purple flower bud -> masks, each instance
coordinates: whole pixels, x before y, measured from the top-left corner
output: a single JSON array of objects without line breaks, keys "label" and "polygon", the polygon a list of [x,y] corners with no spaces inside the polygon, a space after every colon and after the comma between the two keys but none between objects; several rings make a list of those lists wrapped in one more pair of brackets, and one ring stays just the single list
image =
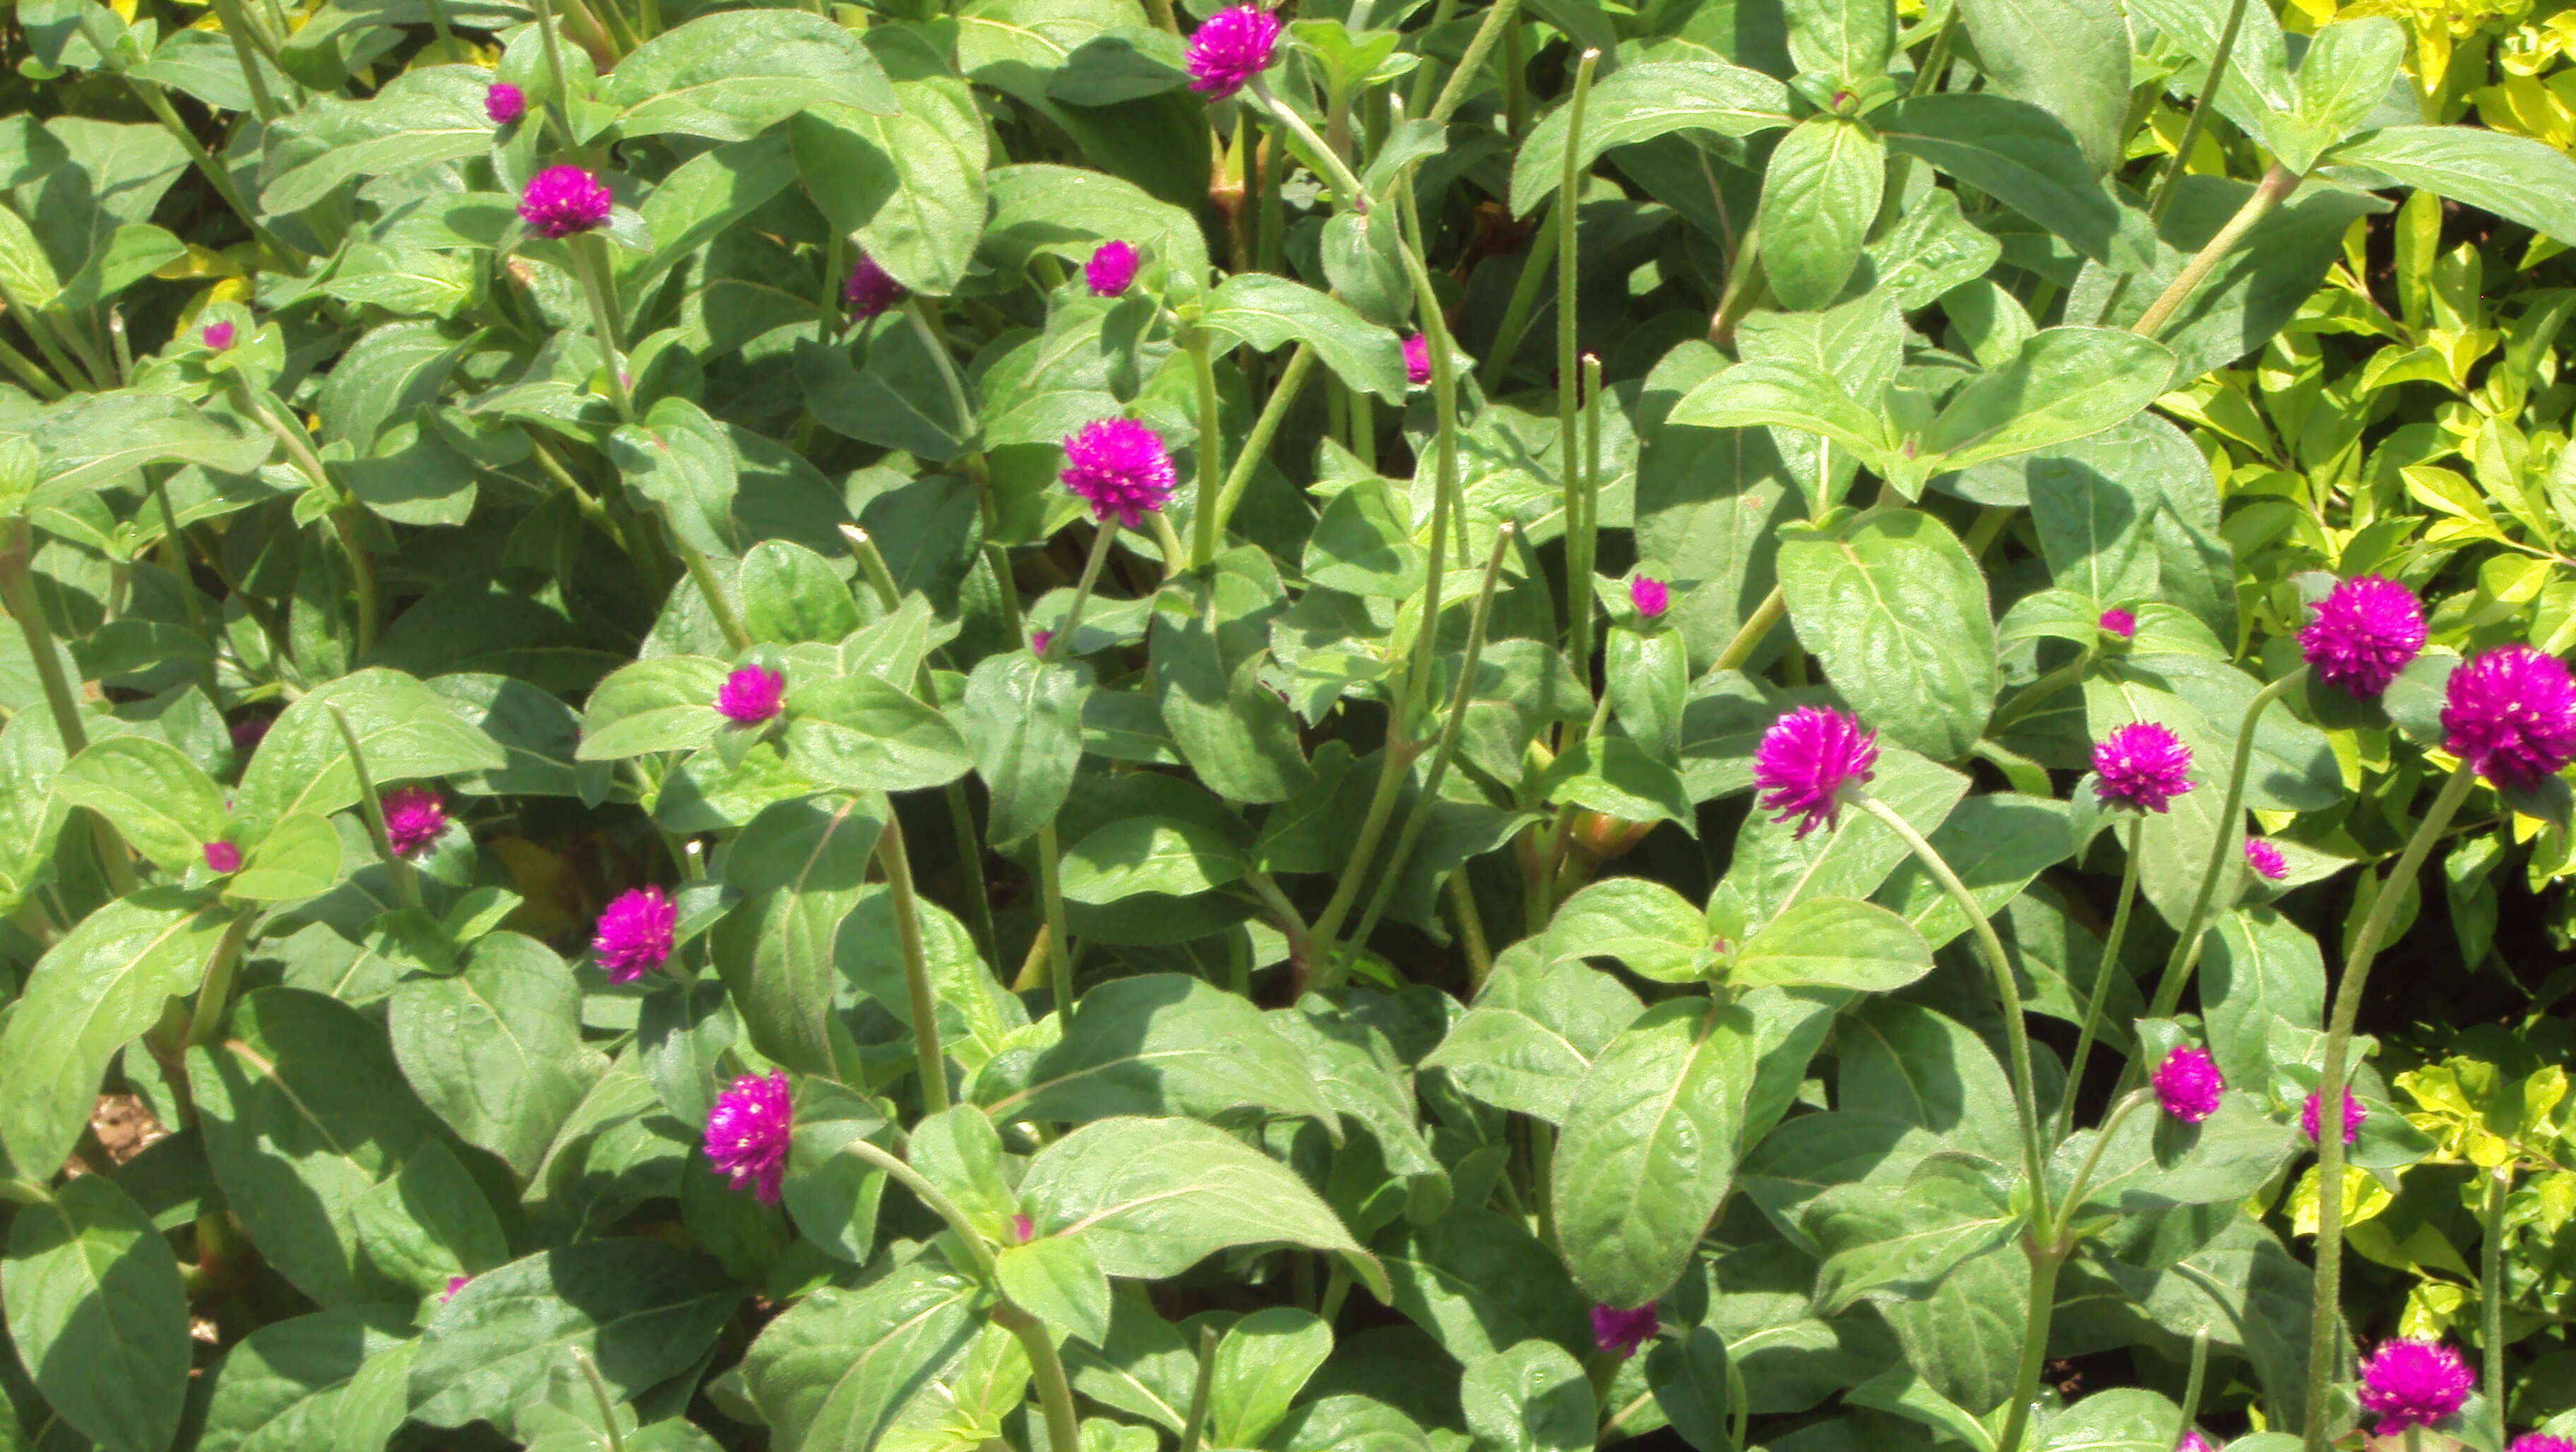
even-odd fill
[{"label": "purple flower bud", "polygon": [[2320,603],[2299,637],[2303,655],[2319,679],[2361,699],[2376,699],[2421,651],[2428,637],[2422,607],[2411,591],[2392,581],[2373,574],[2339,582]]},{"label": "purple flower bud", "polygon": [[438,1297],[439,1303],[444,1304],[451,1300],[459,1290],[469,1283],[472,1277],[467,1275],[456,1275],[449,1278],[444,1289]]},{"label": "purple flower bud", "polygon": [[1069,490],[1090,504],[1095,520],[1105,521],[1114,517],[1125,527],[1137,527],[1145,513],[1161,509],[1177,483],[1174,466],[1160,438],[1146,425],[1123,417],[1094,421],[1063,441],[1067,462],[1060,479]]},{"label": "purple flower bud", "polygon": [[1416,333],[1403,340],[1402,352],[1408,383],[1415,386],[1425,385],[1432,380],[1432,366],[1427,335]]},{"label": "purple flower bud", "polygon": [[1100,245],[1084,266],[1085,285],[1094,296],[1106,298],[1123,294],[1133,281],[1139,266],[1139,255],[1133,246],[1122,240],[1111,240]]},{"label": "purple flower bud", "polygon": [[2099,617],[2098,626],[2104,633],[2124,641],[2133,639],[2137,626],[2135,614],[2128,609],[2116,607],[2105,611]]},{"label": "purple flower bud", "polygon": [[240,870],[243,860],[242,850],[230,841],[217,840],[204,843],[202,849],[203,859],[209,870],[219,875],[229,875]]},{"label": "purple flower bud", "polygon": [[2186,1045],[2174,1048],[2151,1074],[2150,1082],[2165,1113],[2184,1124],[2199,1124],[2216,1112],[2224,1092],[2225,1082],[2212,1056],[2202,1048]]},{"label": "purple flower bud", "polygon": [[487,118],[497,126],[512,124],[523,116],[528,108],[525,95],[521,88],[509,82],[496,82],[488,86],[483,105]]},{"label": "purple flower bud", "polygon": [[593,174],[577,166],[559,165],[540,172],[527,183],[519,208],[520,215],[532,230],[547,239],[560,239],[598,228],[607,221],[613,204],[609,191]]},{"label": "purple flower bud", "polygon": [[233,345],[236,331],[235,325],[228,321],[217,321],[206,326],[200,335],[204,346],[213,351],[225,351]]},{"label": "purple flower bud", "polygon": [[2485,652],[2452,671],[2440,720],[2446,734],[2445,747],[2497,785],[2528,791],[2534,789],[2576,757],[2576,683],[2561,660],[2519,643]]},{"label": "purple flower bud", "polygon": [[1031,1217],[1025,1214],[1014,1214],[1011,1218],[1011,1228],[1014,1244],[1027,1244],[1035,1238],[1034,1222]]},{"label": "purple flower bud", "polygon": [[2363,1362],[2359,1400],[2364,1411],[2378,1415],[2374,1435],[2393,1438],[2417,1427],[2426,1427],[2460,1410],[2474,1386],[2474,1376],[2458,1354],[2446,1345],[2429,1341],[2398,1339],[2385,1341]]},{"label": "purple flower bud", "polygon": [[843,283],[842,296],[845,310],[853,322],[872,319],[899,305],[906,296],[906,289],[871,258],[862,253]]},{"label": "purple flower bud", "polygon": [[1632,1309],[1623,1309],[1597,1304],[1590,1309],[1590,1323],[1596,1347],[1599,1351],[1623,1360],[1632,1355],[1659,1331],[1657,1308],[1652,1304]]},{"label": "purple flower bud", "polygon": [[2250,867],[2266,880],[2276,881],[2286,877],[2288,869],[2284,856],[2274,844],[2259,838],[2247,838],[2243,845],[2244,854]]},{"label": "purple flower bud", "polygon": [[1757,747],[1752,775],[1762,809],[1779,811],[1776,823],[1799,819],[1795,837],[1802,838],[1820,824],[1830,827],[1836,821],[1840,795],[1846,787],[1871,780],[1877,756],[1874,731],[1863,732],[1855,719],[1831,708],[1803,706],[1782,715],[1765,733]]},{"label": "purple flower bud", "polygon": [[408,786],[384,794],[380,800],[389,844],[397,856],[410,857],[436,841],[446,829],[447,815],[443,799],[432,789],[421,786]]},{"label": "purple flower bud", "polygon": [[2138,722],[2116,728],[2094,749],[2092,761],[2098,777],[2096,789],[2102,801],[2140,811],[2167,812],[2169,800],[2193,789],[2188,777],[2191,753],[2167,727],[2153,722]]},{"label": "purple flower bud", "polygon": [[1669,589],[1663,582],[1651,576],[1640,574],[1633,577],[1629,584],[1629,594],[1632,605],[1643,619],[1651,620],[1660,617],[1669,608]]},{"label": "purple flower bud", "polygon": [[659,886],[649,886],[624,892],[607,904],[596,923],[593,952],[611,984],[632,982],[665,964],[672,950],[676,918],[676,907]]},{"label": "purple flower bud", "polygon": [[274,716],[252,716],[230,723],[227,729],[230,740],[237,754],[246,756],[255,750],[276,721]]},{"label": "purple flower bud", "polygon": [[1269,65],[1282,27],[1277,17],[1255,5],[1237,5],[1212,15],[1190,38],[1186,59],[1191,88],[1217,100],[1231,97]]},{"label": "purple flower bud", "polygon": [[[2348,1145],[2355,1143],[2360,1129],[2366,1121],[2367,1113],[2347,1089],[2343,1097],[2343,1142]],[[2303,1134],[2313,1143],[2319,1140],[2321,1100],[2321,1090],[2311,1092],[2304,1102],[2300,1122]]]},{"label": "purple flower bud", "polygon": [[792,1128],[793,1111],[789,1085],[784,1073],[774,1071],[765,1076],[742,1075],[720,1094],[708,1113],[703,1142],[704,1153],[715,1173],[728,1175],[731,1189],[751,1188],[760,1203],[775,1204],[779,1199]]},{"label": "purple flower bud", "polygon": [[1055,635],[1055,631],[1042,629],[1033,632],[1030,638],[1029,646],[1031,653],[1040,656],[1045,655]]},{"label": "purple flower bud", "polygon": [[721,685],[714,702],[715,709],[730,721],[741,726],[757,725],[776,717],[782,708],[785,682],[782,674],[757,665],[746,665],[733,670]]}]

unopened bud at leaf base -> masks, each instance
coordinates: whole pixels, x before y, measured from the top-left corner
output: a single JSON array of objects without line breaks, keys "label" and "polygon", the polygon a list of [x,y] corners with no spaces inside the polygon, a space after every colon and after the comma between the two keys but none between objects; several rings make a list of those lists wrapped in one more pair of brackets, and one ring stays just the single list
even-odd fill
[{"label": "unopened bud at leaf base", "polygon": [[870,257],[861,254],[843,283],[842,298],[845,311],[853,322],[875,318],[900,304],[907,294],[903,286]]},{"label": "unopened bud at leaf base", "polygon": [[1282,27],[1278,17],[1256,5],[1239,5],[1220,10],[1199,27],[1189,40],[1185,59],[1191,88],[1215,100],[1230,98],[1270,64]]},{"label": "unopened bud at leaf base", "polygon": [[1629,594],[1631,603],[1642,619],[1651,620],[1661,617],[1669,607],[1669,589],[1663,582],[1651,576],[1639,574],[1629,581]]},{"label": "unopened bud at leaf base", "polygon": [[[2367,1113],[2348,1089],[2343,1096],[2343,1142],[2347,1145],[2355,1143],[2361,1128],[2366,1121]],[[2304,1101],[2300,1122],[2302,1133],[2312,1142],[2319,1142],[2321,1099],[2321,1091],[2312,1091]]]},{"label": "unopened bud at leaf base", "polygon": [[2124,608],[2115,608],[2103,611],[2096,624],[2106,634],[2122,641],[2128,641],[2134,637],[2137,627],[2137,621],[2134,613]]},{"label": "unopened bud at leaf base", "polygon": [[729,721],[739,726],[757,725],[776,717],[783,707],[784,674],[758,665],[744,665],[733,670],[721,685],[714,702],[715,709]]},{"label": "unopened bud at leaf base", "polygon": [[2315,608],[2313,616],[2299,634],[2302,655],[2319,679],[2361,699],[2376,699],[2421,652],[2428,636],[2421,604],[2409,589],[2373,574],[2339,582]]},{"label": "unopened bud at leaf base", "polygon": [[761,1203],[774,1205],[779,1200],[792,1129],[793,1111],[789,1085],[784,1073],[773,1071],[766,1076],[746,1075],[735,1079],[710,1108],[704,1132],[703,1149],[712,1170],[728,1177],[731,1189],[750,1188]]},{"label": "unopened bud at leaf base", "polygon": [[1603,1353],[1623,1360],[1632,1355],[1658,1332],[1659,1326],[1656,1307],[1651,1305],[1630,1309],[1621,1309],[1597,1304],[1590,1309],[1590,1322],[1596,1349]]},{"label": "unopened bud at leaf base", "polygon": [[229,349],[233,344],[236,333],[235,325],[228,321],[217,321],[206,326],[201,333],[201,340],[208,349],[219,352]]},{"label": "unopened bud at leaf base", "polygon": [[2498,786],[2530,792],[2576,757],[2576,687],[2565,664],[2555,657],[2518,643],[2477,655],[2452,671],[2440,720],[2446,734],[2445,748]]},{"label": "unopened bud at leaf base", "polygon": [[203,860],[210,871],[220,875],[229,875],[240,870],[243,860],[242,851],[237,845],[228,841],[217,840],[203,843]]},{"label": "unopened bud at leaf base", "polygon": [[2156,722],[2136,722],[2114,729],[2094,750],[2092,760],[2097,776],[2096,792],[2103,802],[2144,812],[2165,813],[2171,799],[2190,791],[2191,754],[2170,729]]},{"label": "unopened bud at leaf base", "polygon": [[1063,441],[1067,461],[1060,477],[1066,488],[1089,504],[1095,520],[1105,521],[1115,518],[1124,527],[1138,527],[1145,514],[1162,508],[1175,488],[1176,470],[1160,438],[1147,426],[1132,419],[1116,418],[1094,421]]},{"label": "unopened bud at leaf base", "polygon": [[496,125],[507,125],[520,119],[526,113],[527,105],[524,93],[519,86],[506,82],[495,82],[487,88],[483,104],[486,117]]},{"label": "unopened bud at leaf base", "polygon": [[1762,809],[1779,812],[1776,822],[1798,821],[1795,837],[1803,838],[1818,826],[1835,824],[1843,790],[1871,780],[1878,754],[1875,731],[1864,732],[1853,718],[1829,707],[1802,706],[1782,715],[1765,733],[1755,751],[1753,779]]},{"label": "unopened bud at leaf base", "polygon": [[1095,296],[1106,298],[1122,295],[1133,282],[1139,266],[1139,255],[1132,245],[1122,240],[1111,240],[1100,245],[1086,263],[1084,269],[1085,286]]},{"label": "unopened bud at leaf base", "polygon": [[442,1305],[452,1300],[456,1293],[469,1283],[472,1277],[465,1275],[456,1275],[448,1278],[445,1287],[437,1299]]},{"label": "unopened bud at leaf base", "polygon": [[607,220],[614,204],[610,192],[593,174],[578,166],[560,165],[541,171],[527,183],[518,212],[534,233],[549,239],[560,239],[601,227]]},{"label": "unopened bud at leaf base", "polygon": [[1041,629],[1033,632],[1030,638],[1029,647],[1032,654],[1043,657],[1049,649],[1055,634],[1052,630]]},{"label": "unopened bud at leaf base", "polygon": [[1403,340],[1402,352],[1408,384],[1419,386],[1429,383],[1432,377],[1432,366],[1427,335],[1416,333]]},{"label": "unopened bud at leaf base", "polygon": [[2358,1397],[2363,1410],[2378,1417],[2373,1434],[2383,1437],[2400,1436],[2415,1428],[2427,1427],[2461,1410],[2473,1388],[2475,1377],[2458,1353],[2445,1344],[2425,1340],[2397,1339],[2384,1342],[2362,1364]]},{"label": "unopened bud at leaf base", "polygon": [[2151,1074],[2150,1081],[2165,1114],[2184,1124],[2200,1124],[2217,1111],[2226,1085],[2213,1057],[2204,1049],[2184,1044],[2173,1049]]}]

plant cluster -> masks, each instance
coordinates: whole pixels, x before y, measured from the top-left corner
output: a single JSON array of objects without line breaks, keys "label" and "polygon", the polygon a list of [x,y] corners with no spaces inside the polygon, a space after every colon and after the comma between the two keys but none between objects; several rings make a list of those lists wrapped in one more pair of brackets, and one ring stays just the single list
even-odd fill
[{"label": "plant cluster", "polygon": [[[2572,864],[2568,401],[2551,349],[2576,290],[2495,300],[2483,277],[2576,243],[2576,176],[2514,68],[2488,89],[2454,18],[2214,0],[1495,0],[1205,7],[1071,0],[720,9],[673,0],[213,0],[211,12],[19,0],[10,32],[38,105],[0,124],[0,897],[0,1448],[1099,1451],[1565,1452],[1655,1434],[1704,1451],[2315,1451],[2368,1436],[2570,1452],[2564,1300],[2576,1263],[2564,1038],[2539,1027],[2384,1053],[2362,1016],[2437,849],[2462,957],[2492,956],[2500,861],[2544,891]],[[2343,1293],[2353,1259],[2430,1273],[2392,1318]]]}]

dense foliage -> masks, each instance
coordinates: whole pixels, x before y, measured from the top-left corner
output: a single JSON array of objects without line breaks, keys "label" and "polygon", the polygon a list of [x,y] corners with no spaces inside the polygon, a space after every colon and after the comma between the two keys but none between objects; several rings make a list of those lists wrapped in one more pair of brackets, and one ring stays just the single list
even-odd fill
[{"label": "dense foliage", "polygon": [[416,1449],[1564,1452],[1649,1435],[1707,1452],[2313,1451],[2371,1434],[2562,1452],[2576,1431],[2576,1108],[2568,1101],[2569,759],[2576,758],[2575,383],[2558,366],[2576,224],[2576,20],[2526,4],[2200,0],[1318,0],[1287,12],[1104,0],[732,9],[666,0],[17,0],[0,168],[0,948],[0,1449]]}]

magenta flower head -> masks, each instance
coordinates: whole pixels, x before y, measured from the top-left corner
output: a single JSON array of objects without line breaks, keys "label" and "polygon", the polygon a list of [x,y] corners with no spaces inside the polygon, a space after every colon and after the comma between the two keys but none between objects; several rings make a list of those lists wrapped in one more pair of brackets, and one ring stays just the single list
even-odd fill
[{"label": "magenta flower head", "polygon": [[2440,1343],[2407,1339],[2387,1340],[2362,1363],[2359,1400],[2364,1411],[2378,1415],[2375,1436],[2399,1436],[2410,1429],[2429,1426],[2461,1409],[2474,1385],[2474,1376],[2457,1352]]},{"label": "magenta flower head", "polygon": [[2136,633],[2137,622],[2135,614],[2126,608],[2113,608],[2102,612],[2097,622],[2098,628],[2108,635],[2124,641],[2132,639]]},{"label": "magenta flower head", "polygon": [[2212,1443],[2195,1428],[2187,1430],[2176,1446],[2175,1452],[2219,1452]]},{"label": "magenta flower head", "polygon": [[527,105],[524,93],[520,87],[508,82],[496,82],[488,87],[483,103],[486,116],[494,125],[507,125],[520,119],[526,113]]},{"label": "magenta flower head", "polygon": [[675,904],[657,885],[627,891],[609,902],[597,921],[593,945],[594,953],[610,983],[629,983],[662,966],[672,952],[676,915]]},{"label": "magenta flower head", "polygon": [[2243,845],[2244,855],[2250,867],[2264,879],[2276,881],[2286,877],[2288,870],[2287,863],[2277,846],[2261,838],[2247,838]]},{"label": "magenta flower head", "polygon": [[2523,1435],[2510,1444],[2507,1452],[2576,1452],[2576,1443],[2567,1439],[2536,1432]]},{"label": "magenta flower head", "polygon": [[1132,245],[1122,240],[1111,240],[1098,247],[1084,266],[1085,285],[1093,295],[1104,298],[1122,295],[1132,283],[1139,267],[1139,254]]},{"label": "magenta flower head", "polygon": [[1036,1238],[1033,1218],[1025,1214],[1015,1214],[1011,1217],[1010,1224],[1013,1237],[1012,1244],[1028,1244]]},{"label": "magenta flower head", "polygon": [[2395,582],[2373,574],[2339,582],[2319,604],[2299,638],[2304,657],[2319,679],[2361,699],[2376,699],[2422,650],[2428,637],[2422,607],[2412,592]]},{"label": "magenta flower head", "polygon": [[456,1275],[449,1278],[444,1289],[438,1297],[439,1303],[444,1304],[451,1300],[457,1292],[470,1282],[473,1277],[466,1275]]},{"label": "magenta flower head", "polygon": [[1044,657],[1056,632],[1042,629],[1033,632],[1028,645],[1032,654]]},{"label": "magenta flower head", "polygon": [[782,707],[785,682],[782,673],[757,665],[744,665],[732,671],[721,685],[714,702],[715,709],[732,723],[741,726],[757,725],[778,716]]},{"label": "magenta flower head", "polygon": [[203,859],[208,869],[219,875],[229,875],[240,870],[243,860],[242,850],[235,844],[228,841],[217,840],[204,843],[202,849]]},{"label": "magenta flower head", "polygon": [[1138,527],[1144,514],[1161,509],[1177,482],[1174,466],[1160,438],[1144,424],[1125,418],[1112,418],[1089,423],[1062,443],[1068,460],[1060,478],[1067,488],[1090,504],[1095,520],[1105,521],[1115,517],[1124,527]]},{"label": "magenta flower head", "polygon": [[766,1076],[746,1075],[735,1079],[709,1109],[702,1147],[714,1171],[729,1176],[730,1187],[738,1191],[748,1185],[764,1205],[778,1202],[794,1116],[789,1085],[784,1073],[773,1071]]},{"label": "magenta flower head", "polygon": [[443,800],[432,788],[409,785],[383,795],[380,802],[390,846],[397,855],[408,857],[433,843],[445,830],[448,818]]},{"label": "magenta flower head", "polygon": [[[2367,1113],[2347,1089],[2343,1097],[2343,1142],[2347,1145],[2355,1144],[2360,1129],[2366,1121]],[[2300,1123],[2303,1134],[2313,1143],[2319,1141],[2321,1091],[2312,1091],[2303,1104]]]},{"label": "magenta flower head", "polygon": [[1669,589],[1663,582],[1651,576],[1640,574],[1632,578],[1629,584],[1629,594],[1632,605],[1643,619],[1652,620],[1664,614],[1669,606]]},{"label": "magenta flower head", "polygon": [[218,321],[208,325],[201,333],[201,340],[208,349],[220,352],[232,347],[236,332],[235,325],[228,321]]},{"label": "magenta flower head", "polygon": [[1404,339],[1402,353],[1408,383],[1415,386],[1427,385],[1432,379],[1432,367],[1427,336],[1421,333],[1416,333]]},{"label": "magenta flower head", "polygon": [[2576,687],[2566,666],[2555,657],[2518,643],[2487,652],[2457,667],[2450,676],[2440,721],[2446,733],[2445,747],[2497,785],[2526,791],[2534,789],[2576,757]]},{"label": "magenta flower head", "polygon": [[547,239],[560,239],[601,227],[608,218],[613,204],[609,191],[593,174],[575,165],[559,165],[539,172],[526,185],[519,208],[520,215],[533,231]]},{"label": "magenta flower head", "polygon": [[2096,791],[2104,802],[2144,812],[2165,813],[2171,799],[2193,789],[2188,777],[2191,753],[2167,727],[2155,722],[2137,722],[2116,728],[2094,749],[2092,761],[2098,777]]},{"label": "magenta flower head", "polygon": [[1190,38],[1186,59],[1191,88],[1217,100],[1231,97],[1269,65],[1282,27],[1277,17],[1256,5],[1237,5],[1225,9],[1210,17]]},{"label": "magenta flower head", "polygon": [[1835,821],[1842,791],[1872,778],[1877,757],[1876,732],[1863,732],[1855,719],[1836,710],[1805,705],[1783,715],[1764,733],[1755,753],[1753,779],[1762,809],[1779,811],[1776,823],[1800,818],[1795,836],[1801,839],[1820,824],[1830,827]]},{"label": "magenta flower head", "polygon": [[2225,1089],[2224,1080],[2212,1056],[2204,1049],[2186,1045],[2174,1048],[2150,1075],[2150,1082],[2165,1113],[2182,1123],[2196,1125],[2208,1119],[2218,1108]]},{"label": "magenta flower head", "polygon": [[1657,1334],[1659,1327],[1657,1309],[1653,1304],[1626,1310],[1596,1303],[1589,1312],[1593,1337],[1598,1350],[1623,1360],[1631,1356],[1646,1342]]},{"label": "magenta flower head", "polygon": [[875,318],[901,303],[907,294],[905,288],[871,258],[862,253],[843,283],[842,298],[845,309],[853,322]]}]

